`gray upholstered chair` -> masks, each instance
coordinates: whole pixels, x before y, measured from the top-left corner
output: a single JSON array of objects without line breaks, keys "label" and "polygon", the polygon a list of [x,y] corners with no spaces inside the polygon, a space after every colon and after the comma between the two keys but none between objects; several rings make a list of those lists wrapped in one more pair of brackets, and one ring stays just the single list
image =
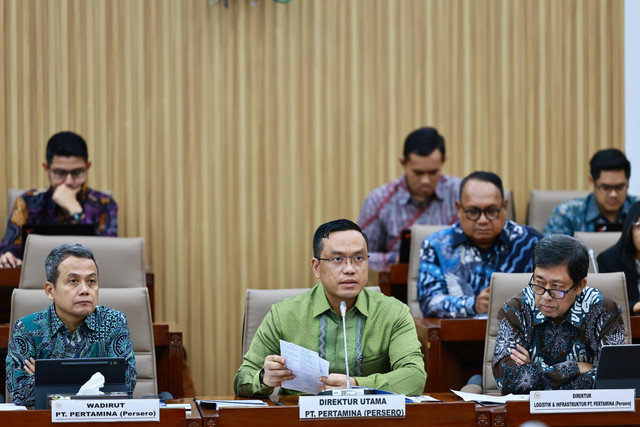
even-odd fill
[{"label": "gray upholstered chair", "polygon": [[[484,393],[500,393],[493,375],[492,364],[498,328],[497,314],[507,300],[518,293],[528,285],[532,273],[494,273],[491,278],[490,299],[489,305],[482,373]],[[618,272],[616,273],[588,274],[587,285],[600,290],[606,296],[613,298],[620,306],[623,312],[623,320],[625,327],[625,340],[626,344],[631,344],[630,317],[624,273]]]},{"label": "gray upholstered chair", "polygon": [[527,217],[527,224],[540,232],[542,232],[554,208],[558,205],[562,203],[573,199],[586,197],[589,193],[588,191],[568,190],[555,191],[549,190],[531,190],[529,199],[529,203]]},{"label": "gray upholstered chair", "polygon": [[146,287],[144,244],[144,238],[140,237],[128,238],[121,238],[94,236],[60,236],[28,235],[25,245],[19,288],[30,289],[42,289],[46,280],[44,265],[46,257],[52,249],[63,243],[79,243],[91,249],[96,257],[99,269],[99,283],[101,289],[108,288]]},{"label": "gray upholstered chair", "polygon": [[[99,304],[121,311],[126,315],[135,354],[137,374],[137,382],[133,397],[139,397],[157,394],[157,380],[155,350],[151,314],[148,291],[145,287],[137,287],[133,288],[108,288],[99,290]],[[10,335],[17,319],[46,308],[51,304],[42,286],[40,289],[15,289],[12,293]]]},{"label": "gray upholstered chair", "polygon": [[[309,288],[290,288],[288,289],[247,289],[246,294],[242,339],[242,355],[244,356],[249,349],[253,338],[259,326],[273,304],[294,296],[309,290]],[[380,292],[379,286],[367,287],[370,290]]]},{"label": "gray upholstered chair", "polygon": [[618,241],[622,233],[618,231],[612,231],[610,232],[575,232],[574,237],[584,242],[588,249],[593,249],[593,257],[594,261],[590,263],[590,267],[589,272],[594,273],[596,272],[593,265],[599,254],[611,247]]},{"label": "gray upholstered chair", "polygon": [[439,225],[414,225],[411,230],[411,238],[409,262],[409,270],[407,282],[407,304],[413,317],[418,318],[423,317],[418,300],[417,293],[417,284],[419,268],[420,254],[421,245],[426,237],[449,226]]}]

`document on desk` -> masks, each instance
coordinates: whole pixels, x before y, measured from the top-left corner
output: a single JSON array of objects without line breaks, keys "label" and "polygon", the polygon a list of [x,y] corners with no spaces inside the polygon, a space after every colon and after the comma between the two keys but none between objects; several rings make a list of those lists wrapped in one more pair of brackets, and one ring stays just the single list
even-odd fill
[{"label": "document on desk", "polygon": [[280,340],[281,356],[285,358],[287,367],[296,378],[292,380],[282,382],[281,386],[288,389],[299,391],[311,394],[318,394],[318,390],[321,385],[320,376],[329,376],[329,362],[319,357],[318,353],[292,343]]},{"label": "document on desk", "polygon": [[462,392],[463,391],[450,390],[457,395],[465,401],[473,401],[485,403],[490,403],[503,404],[509,401],[529,401],[529,395],[516,395],[512,394],[496,396],[492,395]]}]

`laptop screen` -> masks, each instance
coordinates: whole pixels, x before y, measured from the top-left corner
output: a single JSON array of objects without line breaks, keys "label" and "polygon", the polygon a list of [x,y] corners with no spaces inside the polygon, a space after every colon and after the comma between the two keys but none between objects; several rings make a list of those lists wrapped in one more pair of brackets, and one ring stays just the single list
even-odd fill
[{"label": "laptop screen", "polygon": [[82,385],[88,381],[96,372],[100,372],[105,378],[105,384],[101,392],[126,392],[125,377],[127,365],[123,357],[117,358],[89,358],[67,359],[36,359],[35,388],[35,409],[48,409],[47,395],[56,394],[76,394]]},{"label": "laptop screen", "polygon": [[26,242],[26,239],[29,234],[50,235],[72,235],[93,236],[97,236],[96,225],[92,224],[27,224],[22,227],[22,234],[23,242]]},{"label": "laptop screen", "polygon": [[599,363],[596,370],[596,389],[623,389],[634,388],[636,391],[636,397],[640,397],[640,362],[640,344],[632,344],[630,345],[606,345],[602,347]]}]

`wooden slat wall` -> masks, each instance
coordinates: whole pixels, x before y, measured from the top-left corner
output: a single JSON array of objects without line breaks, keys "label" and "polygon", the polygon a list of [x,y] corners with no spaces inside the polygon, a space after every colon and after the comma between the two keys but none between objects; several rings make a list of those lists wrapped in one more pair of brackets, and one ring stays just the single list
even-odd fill
[{"label": "wooden slat wall", "polygon": [[[156,317],[177,321],[183,328],[198,394],[231,393],[233,374],[240,362],[240,340],[245,288],[307,287],[313,283],[310,268],[312,232],[321,222],[339,217],[357,218],[361,202],[370,190],[402,173],[397,161],[406,135],[419,126],[435,124],[446,137],[449,160],[445,172],[461,176],[478,169],[497,171],[515,194],[518,220],[524,221],[529,189],[587,189],[587,163],[595,149],[623,146],[623,0],[401,0],[295,0],[288,4],[231,0],[229,8],[209,6],[207,0],[1,0],[0,15],[3,37],[0,43],[0,195],[10,187],[29,188],[47,184],[41,165],[48,136],[59,130],[73,129],[86,137],[94,163],[89,182],[98,189],[112,189],[120,206],[120,236],[145,236],[148,261],[157,277]],[[0,221],[5,221],[5,199],[0,197]]]}]

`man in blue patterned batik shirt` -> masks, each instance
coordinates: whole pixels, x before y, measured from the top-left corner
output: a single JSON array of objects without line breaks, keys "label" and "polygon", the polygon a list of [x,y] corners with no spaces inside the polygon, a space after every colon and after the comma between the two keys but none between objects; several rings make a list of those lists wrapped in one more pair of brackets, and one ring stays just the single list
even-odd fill
[{"label": "man in blue patterned batik shirt", "polygon": [[589,261],[586,246],[577,239],[566,235],[556,234],[545,237],[537,245],[533,253],[534,271],[528,287],[507,301],[498,314],[498,330],[493,361],[493,373],[497,384],[502,393],[528,394],[531,390],[564,389],[590,389],[594,387],[595,373],[603,345],[623,345],[625,339],[622,312],[615,300],[603,296],[599,290],[586,286]]},{"label": "man in blue patterned batik shirt", "polygon": [[98,266],[92,251],[85,247],[77,244],[63,244],[52,250],[45,261],[46,279],[44,290],[52,303],[48,308],[17,320],[9,343],[6,361],[6,378],[7,388],[14,403],[21,405],[34,405],[35,359],[54,359],[100,357],[124,357],[128,365],[125,377],[126,390],[132,392],[135,388],[137,377],[133,347],[125,315],[117,310],[98,305]]},{"label": "man in blue patterned batik shirt", "polygon": [[590,161],[590,173],[588,177],[593,190],[586,198],[580,198],[568,201],[555,207],[543,231],[543,235],[556,234],[565,234],[573,236],[576,231],[584,232],[605,231],[620,231],[632,204],[640,200],[640,198],[628,194],[628,188],[631,169],[630,162],[620,150],[614,149],[605,149],[597,152]]},{"label": "man in blue patterned batik shirt", "polygon": [[422,244],[417,288],[420,307],[425,317],[465,317],[488,312],[490,278],[493,272],[532,272],[531,251],[541,237],[537,231],[530,227],[521,225],[506,219],[506,212],[508,201],[504,199],[504,193],[501,178],[492,172],[473,172],[462,180],[459,196],[456,206],[459,221],[450,227],[428,236]]}]

